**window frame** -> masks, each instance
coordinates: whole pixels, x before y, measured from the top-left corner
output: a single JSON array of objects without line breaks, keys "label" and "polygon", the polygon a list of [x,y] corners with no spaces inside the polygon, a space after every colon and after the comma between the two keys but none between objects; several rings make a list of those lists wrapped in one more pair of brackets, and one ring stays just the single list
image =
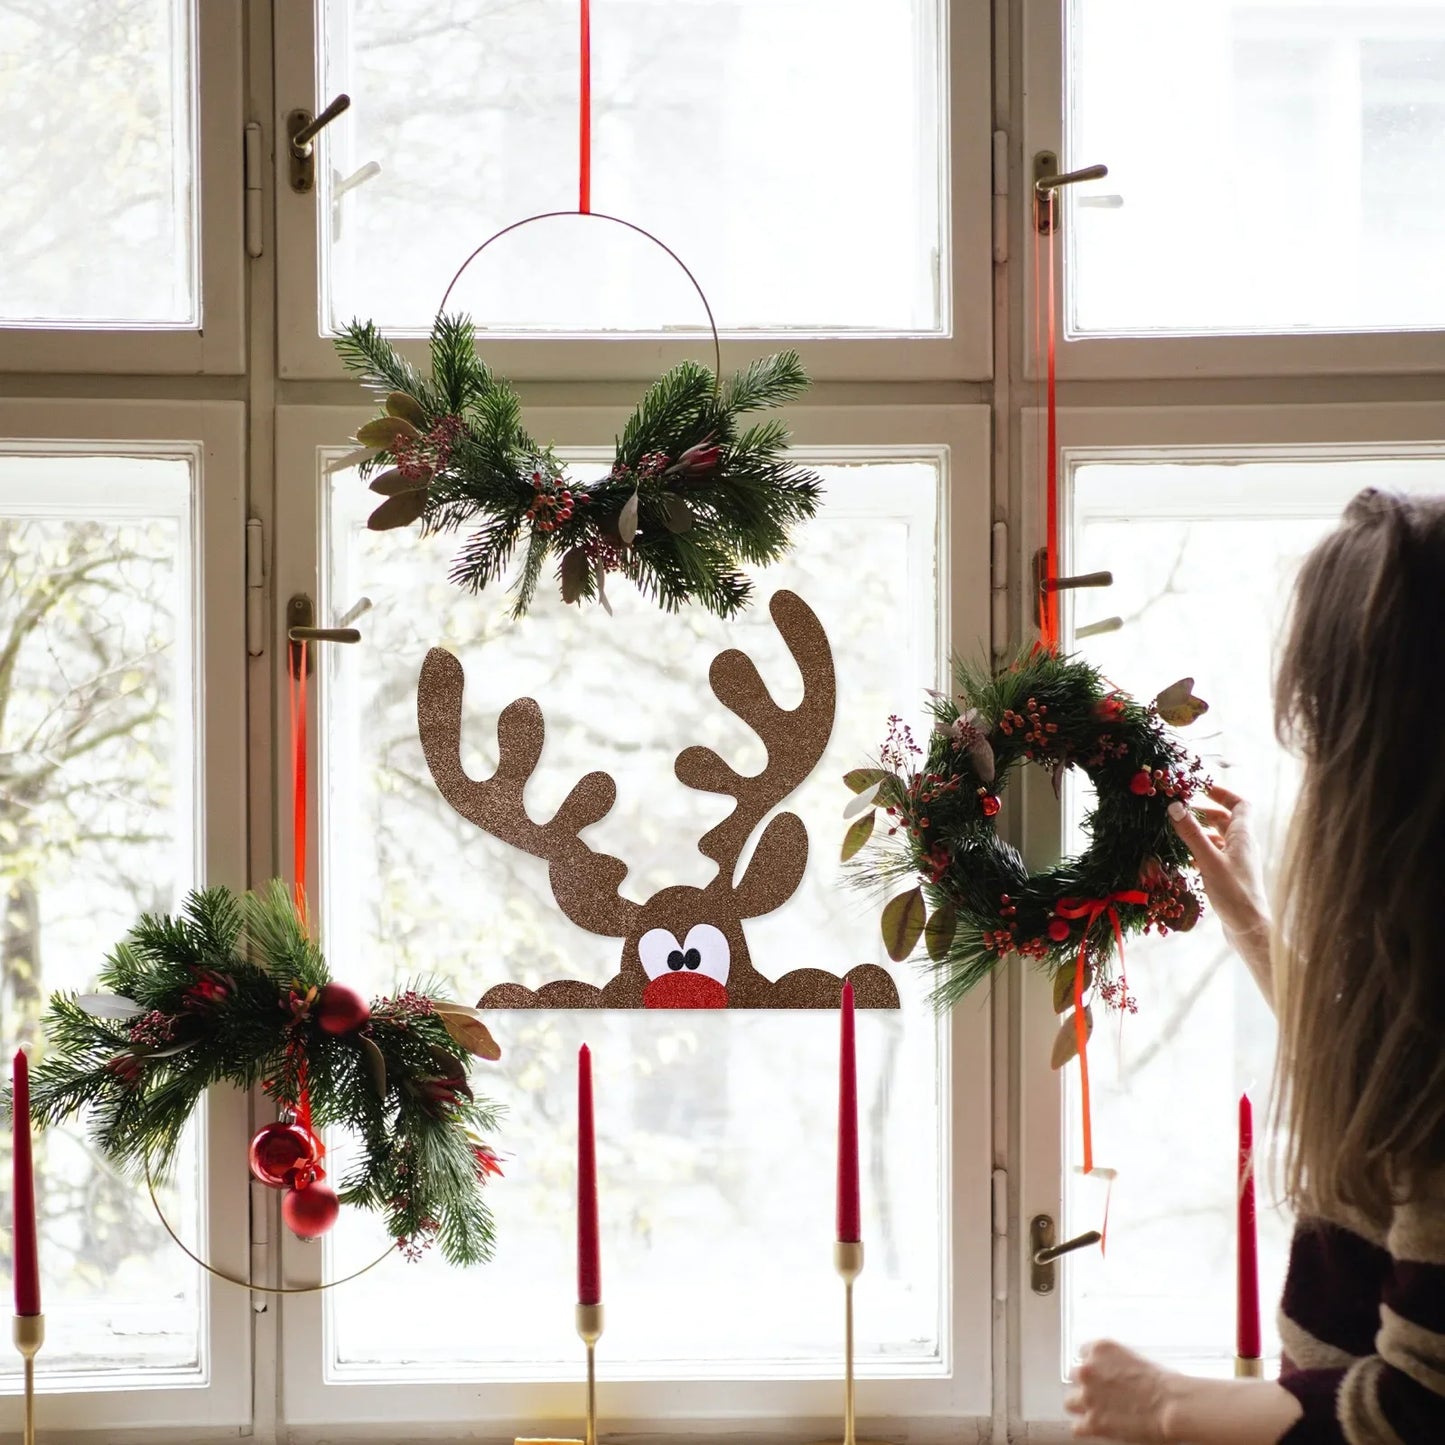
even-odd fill
[{"label": "window frame", "polygon": [[[238,403],[0,399],[0,445],[108,453],[195,455],[192,537],[198,646],[194,669],[194,696],[202,722],[196,749],[198,879],[244,887],[247,861],[244,593],[244,410]],[[66,1438],[112,1438],[116,1427],[247,1426],[252,1413],[251,1306],[250,1293],[206,1278],[200,1293],[202,1351],[207,1377],[202,1383],[48,1389],[41,1354],[39,1415],[44,1432],[64,1431]],[[202,1197],[211,1262],[220,1270],[245,1274],[250,1264],[247,1175],[248,1099],[236,1091],[213,1090],[204,1113]],[[23,1413],[17,1382],[0,1397],[0,1429],[19,1432]]]},{"label": "window frame", "polygon": [[0,373],[241,375],[246,368],[244,239],[243,22],[242,5],[191,0],[195,46],[196,230],[199,324],[191,328],[175,328],[0,325]]},{"label": "window frame", "polygon": [[[942,248],[951,258],[950,304],[939,333],[891,335],[881,332],[852,336],[807,332],[722,332],[722,369],[737,369],[764,348],[795,347],[814,380],[984,380],[992,376],[992,219],[984,198],[991,194],[991,0],[939,0],[939,89],[947,148],[943,159]],[[277,249],[287,259],[278,273],[278,375],[285,380],[337,380],[346,376],[329,337],[319,335],[318,197],[293,193],[288,185],[286,147],[274,147]],[[679,339],[670,335],[567,336],[489,339],[488,362],[498,374],[520,381],[646,380],[708,348],[705,334]],[[293,108],[322,106],[317,5],[298,0],[276,10],[274,134],[284,135],[285,116]],[[398,349],[413,362],[425,363],[425,341],[401,341]],[[486,235],[458,236],[458,261]]]},{"label": "window frame", "polygon": [[[950,1021],[951,1060],[942,1082],[951,1154],[944,1167],[944,1188],[953,1205],[944,1243],[951,1285],[947,1375],[918,1378],[859,1378],[859,1414],[903,1422],[982,1420],[991,1411],[991,1241],[975,1224],[990,1208],[991,1110],[959,1108],[954,1100],[991,1098],[992,1069],[988,1010],[956,1010]],[[942,455],[945,468],[945,554],[939,557],[941,653],[946,656],[949,639],[985,636],[990,607],[986,587],[955,584],[987,577],[991,501],[987,489],[969,481],[985,473],[990,445],[989,408],[978,406],[799,407],[783,414],[798,446],[821,459],[867,450],[880,455]],[[493,1433],[575,1429],[576,1382],[336,1383],[326,1380],[322,1301],[313,1294],[286,1299],[279,1350],[287,1362],[280,1410],[289,1427],[353,1429],[380,1420],[408,1426],[482,1425]],[[675,1432],[708,1433],[722,1421],[752,1428],[782,1418],[815,1422],[821,1430],[836,1412],[839,1383],[833,1374],[790,1379],[608,1380],[604,1369],[599,1405],[611,1429],[633,1429],[664,1419]],[[307,590],[327,608],[317,542],[321,527],[321,454],[339,447],[372,412],[360,407],[284,406],[277,408],[276,474],[291,479],[278,501],[274,574],[277,599]],[[529,407],[527,423],[562,447],[606,444],[627,417],[624,407]],[[316,1280],[320,1252],[283,1237],[280,1251],[282,1276],[288,1281]],[[960,1170],[975,1171],[972,1189],[954,1190]],[[313,812],[320,804],[318,768],[312,767]],[[307,887],[322,887],[325,872],[314,866]],[[828,1270],[828,1244],[819,1241],[819,1270]],[[322,737],[312,691],[312,737]],[[738,1383],[746,1385],[745,1405],[739,1406]],[[275,655],[284,655],[278,624]]]},{"label": "window frame", "polygon": [[[1137,381],[1166,378],[1398,375],[1439,372],[1445,353],[1445,331],[1325,331],[1247,335],[1071,336],[1066,329],[1067,306],[1061,302],[1056,366],[1058,379]],[[1031,178],[1033,156],[1046,149],[1062,157],[1063,169],[1110,161],[1108,156],[1074,154],[1067,135],[1067,0],[1022,0],[1024,55],[1022,134],[1024,172]],[[1068,269],[1076,199],[1071,188],[1064,188],[1056,242],[1060,275]],[[1031,183],[1021,184],[1019,224],[1025,256],[1033,243]],[[1035,300],[1031,265],[1022,265],[1024,315],[1032,317]],[[1023,374],[1030,381],[1040,377],[1042,362],[1025,347]],[[1281,192],[1281,215],[1291,204]]]},{"label": "window frame", "polygon": [[[1445,402],[1385,402],[1329,405],[1060,407],[1057,417],[1061,486],[1061,571],[1068,573],[1072,518],[1071,476],[1078,465],[1107,460],[1228,462],[1278,459],[1374,457],[1418,453],[1445,455]],[[1012,1223],[1016,1239],[1027,1242],[1029,1220],[1042,1212],[1059,1221],[1059,1237],[1066,1238],[1098,1222],[1066,1217],[1061,1161],[1064,1156],[1064,1077],[1047,1066],[1056,1022],[1049,983],[1035,970],[1019,970],[1015,976],[1012,1036],[1019,1063],[1011,1087],[1016,1091],[1019,1123],[1014,1150],[1018,1173],[1018,1202]],[[1062,1316],[1068,1293],[1068,1259],[1061,1262],[1060,1284],[1051,1296],[1035,1296],[1026,1283],[1026,1247],[1018,1249],[1018,1306],[1012,1343],[1020,1387],[1017,1407],[1034,1440],[1063,1439]],[[1059,856],[1064,824],[1064,806],[1035,768],[1022,776],[1022,845],[1032,868],[1045,867]],[[1040,474],[1042,411],[1028,407],[1021,410],[1024,476]],[[1025,535],[1043,534],[1035,497],[1024,502]],[[1071,623],[1067,606],[1063,616],[1066,650]]]}]

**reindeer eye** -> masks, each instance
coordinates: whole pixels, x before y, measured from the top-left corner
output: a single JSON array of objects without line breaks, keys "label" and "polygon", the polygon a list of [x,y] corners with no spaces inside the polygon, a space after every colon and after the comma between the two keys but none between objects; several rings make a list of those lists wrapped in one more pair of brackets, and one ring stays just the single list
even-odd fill
[{"label": "reindeer eye", "polygon": [[685,960],[683,952],[674,936],[665,929],[655,928],[644,933],[638,942],[639,957],[647,977],[654,979],[672,970],[676,971],[684,966]]},{"label": "reindeer eye", "polygon": [[683,960],[685,968],[715,979],[719,983],[726,985],[730,966],[730,950],[726,936],[715,925],[699,924],[691,928],[686,936]]}]

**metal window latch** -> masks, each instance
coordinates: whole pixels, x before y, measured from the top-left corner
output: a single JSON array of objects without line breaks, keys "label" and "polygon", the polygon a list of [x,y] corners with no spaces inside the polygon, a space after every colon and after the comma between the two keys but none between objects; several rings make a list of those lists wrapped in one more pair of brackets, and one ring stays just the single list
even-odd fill
[{"label": "metal window latch", "polygon": [[1102,1236],[1098,1230],[1088,1231],[1070,1240],[1059,1243],[1055,1243],[1055,1223],[1051,1216],[1043,1214],[1034,1217],[1030,1224],[1030,1237],[1031,1289],[1037,1294],[1051,1294],[1056,1288],[1055,1262],[1064,1255],[1098,1243]]},{"label": "metal window latch", "polygon": [[1059,172],[1056,152],[1040,151],[1034,157],[1033,169],[1034,189],[1034,215],[1036,231],[1041,234],[1048,234],[1056,228],[1058,220],[1058,208],[1052,201],[1052,192],[1059,188],[1091,180],[1102,179],[1108,175],[1107,165],[1096,164],[1068,172]]},{"label": "metal window latch", "polygon": [[306,194],[314,191],[316,180],[315,153],[314,140],[323,128],[349,108],[351,103],[349,95],[341,93],[319,114],[314,116],[305,109],[292,110],[287,116],[286,125],[290,157],[290,185],[297,194]]},{"label": "metal window latch", "polygon": [[352,644],[361,642],[361,632],[357,629],[349,626],[322,628],[314,626],[314,605],[309,595],[302,593],[290,597],[287,607],[288,670],[293,678],[298,677],[300,660],[304,649],[307,677],[314,671],[313,655],[309,648],[303,649],[301,643],[328,642]]},{"label": "metal window latch", "polygon": [[1042,631],[1044,616],[1044,601],[1047,593],[1089,588],[1101,588],[1113,586],[1112,571],[1104,570],[1081,574],[1051,578],[1046,577],[1047,553],[1046,548],[1040,548],[1034,553],[1033,567],[1036,624]]}]

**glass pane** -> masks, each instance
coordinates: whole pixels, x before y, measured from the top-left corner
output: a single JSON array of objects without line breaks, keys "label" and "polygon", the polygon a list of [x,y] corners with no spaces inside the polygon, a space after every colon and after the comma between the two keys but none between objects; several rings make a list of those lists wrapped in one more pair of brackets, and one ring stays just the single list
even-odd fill
[{"label": "glass pane", "polygon": [[1105,161],[1111,177],[1072,196],[1072,330],[1081,334],[1219,333],[1434,328],[1445,326],[1445,276],[1437,262],[1445,223],[1445,176],[1432,160],[1445,142],[1445,3],[1377,4],[1366,0],[1244,1],[1164,6],[1149,0],[1070,0],[1068,141],[1071,164]]},{"label": "glass pane", "polygon": [[[0,451],[0,649],[14,667],[0,673],[0,1047],[6,1071],[17,1042],[43,1057],[39,1019],[52,990],[92,990],[103,958],[143,910],[171,911],[195,878],[194,699],[191,565],[191,461],[188,457],[28,454]],[[200,1273],[167,1238],[144,1190],[112,1171],[77,1124],[35,1135],[46,1346],[37,1359],[42,1377],[97,1376],[114,1386],[116,1374],[195,1379],[203,1369]],[[178,1168],[179,1188],[162,1193],[167,1215],[184,1237],[199,1238],[199,1168],[194,1147]],[[13,1388],[19,1358],[3,1350],[0,1370]],[[11,1235],[0,1231],[8,1276]],[[8,1160],[9,1125],[0,1134]]]},{"label": "glass pane", "polygon": [[[377,1271],[350,1286],[329,1317],[331,1367],[371,1377],[430,1368],[443,1375],[568,1376],[575,1370],[574,1280],[575,1047],[585,1039],[595,1049],[609,1368],[665,1375],[814,1372],[839,1356],[837,1282],[831,1271],[836,1129],[837,1016],[832,1012],[522,1012],[491,1016],[505,1056],[478,1084],[507,1107],[505,1177],[489,1184],[501,1236],[496,1263],[475,1273],[448,1271],[437,1258]],[[710,743],[744,774],[763,766],[761,744],[707,689],[710,659],[730,645],[753,657],[783,706],[794,705],[802,685],[762,601],[732,624],[692,611],[669,617],[619,583],[614,615],[566,608],[547,589],[520,626],[507,620],[504,594],[470,598],[444,581],[456,540],[366,532],[367,493],[352,474],[337,475],[330,494],[331,610],[371,597],[366,646],[327,653],[326,946],[372,989],[392,991],[420,973],[439,973],[469,1002],[497,981],[580,977],[602,984],[618,969],[620,943],[578,930],[552,904],[544,864],[485,836],[450,812],[427,774],[415,728],[415,678],[429,644],[454,649],[467,669],[465,757],[474,776],[495,768],[495,716],[522,693],[542,702],[549,740],[527,796],[544,818],[583,772],[601,766],[618,780],[619,803],[587,836],[631,865],[624,894],[642,901],[665,884],[705,885],[716,869],[694,847],[731,801],[686,790],[671,769],[684,745]],[[900,459],[823,467],[828,503],[759,588],[794,587],[820,615],[835,650],[840,705],[826,756],[788,804],[808,823],[812,850],[801,890],[776,912],[746,925],[753,962],[772,978],[806,962],[838,970],[883,957],[873,910],[840,890],[841,774],[875,752],[890,710],[937,678],[938,464]],[[946,1359],[940,1101],[944,1041],[917,970],[896,970],[903,1010],[858,1015],[870,1304],[861,1319],[860,1357],[872,1368],[937,1373]],[[366,1264],[382,1245],[370,1222],[350,1211],[333,1235],[333,1274]],[[421,1289],[431,1304],[420,1317],[408,1308]],[[400,1333],[389,1322],[405,1307],[413,1324]]]},{"label": "glass pane", "polygon": [[[930,332],[948,315],[939,266],[943,134],[937,0],[592,0],[593,120],[592,207],[653,231],[695,271],[724,329]],[[533,213],[575,209],[578,201],[578,4],[573,0],[431,4],[421,24],[410,0],[324,0],[324,93],[349,92],[354,105],[328,133],[336,173],[322,199],[323,331],[360,315],[396,332],[426,331],[453,274],[471,250],[495,231]],[[557,220],[531,225],[499,242],[469,270],[453,301],[495,331],[648,332],[706,327],[706,317],[684,274],[664,253],[623,228],[592,220]]]},{"label": "glass pane", "polygon": [[[1197,1372],[1227,1374],[1233,1368],[1237,1099],[1247,1088],[1254,1102],[1261,1161],[1259,1201],[1262,1316],[1266,1354],[1278,1353],[1273,1314],[1284,1276],[1290,1221],[1273,1203],[1265,1129],[1275,1044],[1274,1018],[1209,912],[1190,933],[1129,942],[1126,974],[1139,1011],[1100,1028],[1092,1054],[1097,1162],[1119,1169],[1110,1207],[1107,1257],[1092,1251],[1073,1256],[1066,1274],[1066,1363],[1087,1339],[1105,1336],[1132,1342],[1163,1362]],[[1271,886],[1297,784],[1296,764],[1273,739],[1271,688],[1274,652],[1297,565],[1361,487],[1438,490],[1441,464],[1434,458],[1260,460],[1225,466],[1186,462],[1099,461],[1073,470],[1073,570],[1112,569],[1115,585],[1095,601],[1076,603],[1080,624],[1109,611],[1127,619],[1122,631],[1088,639],[1079,649],[1119,686],[1146,699],[1186,672],[1211,710],[1180,736],[1203,758],[1211,775],[1252,800]],[[1070,1234],[1099,1225],[1103,1187],[1078,1175],[1077,1071],[1071,1068],[1065,1138]],[[1069,795],[1075,821],[1086,802],[1078,789]]]},{"label": "glass pane", "polygon": [[6,137],[6,181],[0,201],[0,325],[194,327],[199,321],[196,251],[193,0],[39,0],[6,8],[0,32],[0,133]]}]

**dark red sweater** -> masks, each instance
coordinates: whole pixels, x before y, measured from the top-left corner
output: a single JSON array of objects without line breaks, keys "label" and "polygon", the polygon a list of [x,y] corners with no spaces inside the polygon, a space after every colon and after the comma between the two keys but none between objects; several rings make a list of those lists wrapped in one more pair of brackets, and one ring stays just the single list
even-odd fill
[{"label": "dark red sweater", "polygon": [[1302,1402],[1304,1417],[1283,1436],[1279,1445],[1445,1445],[1445,1196],[1398,1207],[1388,1232],[1382,1233],[1363,1222],[1300,1224],[1294,1239],[1279,1320],[1284,1357],[1279,1382]]}]

